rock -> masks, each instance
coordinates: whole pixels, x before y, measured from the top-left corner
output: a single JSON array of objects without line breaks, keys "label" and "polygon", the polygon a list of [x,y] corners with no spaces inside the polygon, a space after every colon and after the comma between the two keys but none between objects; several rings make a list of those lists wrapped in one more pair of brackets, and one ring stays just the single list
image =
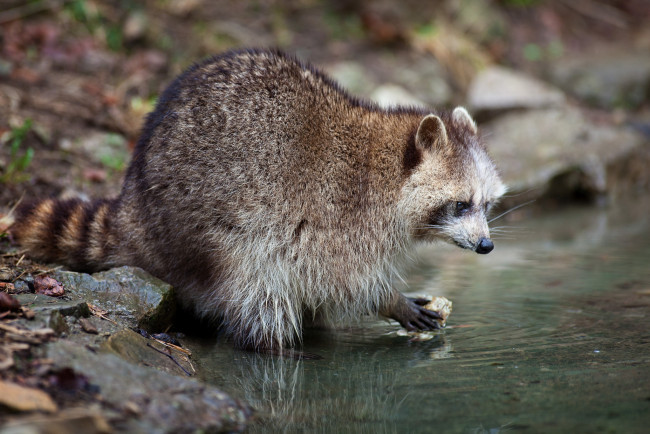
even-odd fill
[{"label": "rock", "polygon": [[375,82],[373,78],[369,76],[369,72],[359,63],[350,61],[351,62],[341,62],[333,65],[327,69],[328,74],[347,91],[351,94],[361,96],[368,95],[375,86]]},{"label": "rock", "polygon": [[384,93],[391,93],[388,103],[397,102],[409,105],[414,105],[437,107],[448,105],[452,99],[453,93],[446,79],[446,72],[434,58],[418,55],[400,54],[398,58],[393,54],[371,56],[357,61],[343,62],[331,65],[326,68],[327,73],[351,95],[359,97],[384,100]]},{"label": "rock", "polygon": [[644,152],[645,139],[631,129],[592,122],[577,109],[567,107],[556,109],[550,109],[511,113],[483,125],[483,130],[491,153],[512,193],[527,192],[527,198],[537,198],[548,194],[560,199],[570,199],[576,196],[591,198],[610,193],[618,181],[609,176],[613,168],[625,161],[636,158]]},{"label": "rock", "polygon": [[158,370],[181,376],[189,374],[193,374],[193,369],[188,359],[181,354],[170,354],[174,357],[175,363],[170,357],[158,351],[167,352],[162,345],[131,330],[127,329],[114,334],[101,346],[101,350],[112,353],[119,356],[126,361],[134,364],[153,367]]},{"label": "rock", "polygon": [[215,388],[193,380],[163,373],[153,369],[131,364],[112,354],[95,353],[73,343],[61,340],[47,345],[47,355],[52,361],[55,368],[71,368],[76,372],[83,373],[93,385],[100,388],[101,403],[132,417],[125,422],[124,432],[190,432],[197,431],[222,432],[243,430],[252,413],[248,406],[232,398]]},{"label": "rock", "polygon": [[144,13],[139,11],[129,13],[123,25],[123,35],[125,40],[132,42],[143,38],[149,25],[147,17]]},{"label": "rock", "polygon": [[17,294],[16,297],[21,305],[29,308],[40,315],[44,314],[48,315],[55,311],[63,316],[72,316],[76,318],[83,317],[88,317],[90,314],[90,310],[86,301],[76,298],[71,300],[69,299],[55,298],[40,294],[35,294],[28,293],[24,294]]},{"label": "rock", "polygon": [[84,318],[79,318],[78,322],[84,332],[91,334],[98,334],[98,330],[96,326],[94,325],[90,319]]},{"label": "rock", "polygon": [[[0,269],[0,282],[10,282],[15,278],[15,274],[11,269],[4,267]],[[2,232],[2,228],[0,226],[0,233]]]},{"label": "rock", "polygon": [[84,300],[119,317],[129,328],[137,326],[159,330],[164,328],[171,323],[175,310],[172,286],[152,276],[140,268],[126,266],[96,273],[92,275],[67,271],[57,271],[51,275],[64,284],[71,297]]},{"label": "rock", "polygon": [[392,83],[403,88],[411,96],[407,102],[409,104],[414,103],[436,108],[452,104],[453,92],[449,82],[448,72],[431,56],[413,55],[404,55],[396,60],[393,56],[381,56],[372,60],[377,64],[372,66],[372,70],[377,72],[378,76],[375,82],[384,83]]},{"label": "rock", "polygon": [[468,93],[468,103],[474,112],[490,112],[524,108],[536,108],[557,107],[565,104],[565,96],[561,91],[541,81],[522,73],[498,66],[491,66],[480,72],[471,83]]},{"label": "rock", "polygon": [[607,108],[621,107],[625,108],[636,107],[647,101],[650,94],[650,50],[646,49],[631,50],[627,47],[623,49],[613,47],[608,50],[600,48],[595,52],[586,54],[557,62],[553,65],[550,74],[553,81],[559,86],[580,99],[597,106]]},{"label": "rock", "polygon": [[370,98],[379,104],[382,108],[389,108],[397,105],[414,106],[424,106],[423,102],[419,100],[402,87],[391,84],[387,84],[379,87],[371,93]]}]

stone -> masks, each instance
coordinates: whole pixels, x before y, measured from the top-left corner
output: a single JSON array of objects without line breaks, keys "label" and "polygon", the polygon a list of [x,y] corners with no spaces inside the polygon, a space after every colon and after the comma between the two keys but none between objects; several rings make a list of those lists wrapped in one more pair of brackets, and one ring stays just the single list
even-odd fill
[{"label": "stone", "polygon": [[368,95],[375,86],[373,78],[369,77],[369,73],[365,69],[360,63],[350,61],[337,63],[327,68],[328,75],[329,75],[347,91],[351,94],[359,96]]},{"label": "stone", "polygon": [[490,66],[479,73],[471,83],[468,93],[468,104],[474,112],[491,111],[501,111],[524,108],[536,108],[557,107],[565,104],[566,99],[562,91],[526,74],[498,66]]},{"label": "stone", "polygon": [[370,98],[376,102],[380,106],[384,108],[389,108],[397,105],[414,106],[422,106],[425,104],[407,91],[407,90],[400,86],[392,84],[385,84],[377,88],[371,93]]},{"label": "stone", "polygon": [[161,372],[151,368],[135,365],[124,360],[113,354],[95,353],[71,342],[60,340],[47,345],[47,357],[52,360],[53,368],[71,368],[87,377],[91,385],[99,387],[101,402],[125,414],[129,414],[133,417],[125,421],[124,432],[189,432],[200,431],[217,432],[242,431],[252,414],[251,408],[214,387],[190,379]]},{"label": "stone", "polygon": [[171,323],[175,310],[176,305],[173,296],[173,289],[170,285],[152,276],[141,268],[124,266],[92,274],[92,275],[68,271],[57,271],[51,275],[64,284],[71,298],[85,300],[94,305],[107,311],[125,321],[128,326],[133,327],[137,326],[159,330],[164,328]]},{"label": "stone", "polygon": [[55,311],[63,316],[72,316],[77,318],[82,317],[88,317],[90,314],[90,310],[86,301],[77,298],[73,299],[55,298],[40,294],[24,293],[26,294],[17,294],[16,297],[22,306],[28,307],[38,314],[44,314],[48,315]]},{"label": "stone", "polygon": [[131,330],[126,329],[111,335],[108,339],[101,347],[102,351],[109,352],[119,356],[126,361],[135,364],[154,367],[155,369],[177,375],[181,375],[193,374],[193,369],[188,359],[179,353],[172,353],[175,363],[170,357],[158,351],[167,352],[162,345]]},{"label": "stone", "polygon": [[596,51],[577,56],[554,63],[550,71],[550,76],[557,85],[581,100],[599,107],[608,108],[630,108],[637,107],[648,101],[650,93],[650,49],[631,49],[627,47],[613,47],[606,49],[601,47]]},{"label": "stone", "polygon": [[504,180],[509,187],[511,195],[526,192],[529,200],[549,194],[556,196],[563,195],[569,197],[575,193],[596,196],[609,194],[617,181],[608,175],[611,168],[642,153],[646,139],[630,128],[591,121],[577,108],[567,107],[511,113],[482,125],[489,150],[501,171]]}]

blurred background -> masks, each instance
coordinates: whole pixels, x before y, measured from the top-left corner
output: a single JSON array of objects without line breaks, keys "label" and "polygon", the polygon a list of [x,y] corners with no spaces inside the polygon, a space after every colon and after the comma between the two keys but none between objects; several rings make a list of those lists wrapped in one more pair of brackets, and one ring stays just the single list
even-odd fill
[{"label": "blurred background", "polygon": [[238,47],[279,47],[321,67],[353,94],[371,98],[383,105],[401,103],[443,108],[464,104],[481,124],[491,150],[513,192],[522,194],[512,203],[552,197],[554,204],[577,199],[598,203],[628,193],[646,192],[649,184],[645,168],[648,161],[650,62],[650,4],[649,0],[501,0],[419,1],[291,0],[287,1],[169,0],[0,0],[0,207],[4,211],[24,193],[28,198],[55,195],[97,196],[118,194],[121,178],[145,116],[170,80],[198,59]]}]

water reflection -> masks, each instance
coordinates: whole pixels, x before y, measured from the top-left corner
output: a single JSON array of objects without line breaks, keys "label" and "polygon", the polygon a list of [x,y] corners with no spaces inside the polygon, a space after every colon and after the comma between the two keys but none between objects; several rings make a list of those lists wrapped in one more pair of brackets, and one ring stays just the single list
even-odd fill
[{"label": "water reflection", "polygon": [[444,295],[454,302],[454,310],[447,324],[451,326],[427,342],[410,342],[408,337],[396,336],[397,326],[370,319],[352,327],[335,330],[310,330],[305,336],[305,351],[321,354],[325,360],[300,362],[234,351],[228,342],[196,341],[192,346],[203,379],[248,402],[258,409],[258,418],[251,431],[390,432],[488,432],[511,431],[644,432],[650,415],[650,283],[650,227],[646,204],[637,201],[603,210],[579,209],[514,225],[518,240],[504,240],[491,255],[481,256],[441,246],[422,250],[407,283],[412,294]]}]

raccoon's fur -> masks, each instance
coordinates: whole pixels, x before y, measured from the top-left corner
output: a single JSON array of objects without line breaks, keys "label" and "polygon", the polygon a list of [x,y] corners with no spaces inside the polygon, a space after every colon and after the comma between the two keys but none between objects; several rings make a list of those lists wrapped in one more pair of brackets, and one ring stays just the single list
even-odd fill
[{"label": "raccoon's fur", "polygon": [[74,269],[90,271],[127,264],[143,268],[176,286],[180,301],[199,316],[218,319],[239,347],[276,351],[294,345],[300,337],[303,321],[317,317],[336,321],[377,312],[394,318],[411,330],[436,328],[435,316],[392,288],[401,262],[417,241],[444,240],[484,254],[492,250],[486,218],[490,206],[506,191],[480,140],[475,123],[462,107],[447,113],[401,107],[386,110],[348,96],[338,85],[312,67],[277,51],[234,51],[196,64],[176,79],[162,95],[154,111],[148,116],[118,199],[92,202],[48,200],[20,208],[10,234],[36,258],[66,264]]}]

